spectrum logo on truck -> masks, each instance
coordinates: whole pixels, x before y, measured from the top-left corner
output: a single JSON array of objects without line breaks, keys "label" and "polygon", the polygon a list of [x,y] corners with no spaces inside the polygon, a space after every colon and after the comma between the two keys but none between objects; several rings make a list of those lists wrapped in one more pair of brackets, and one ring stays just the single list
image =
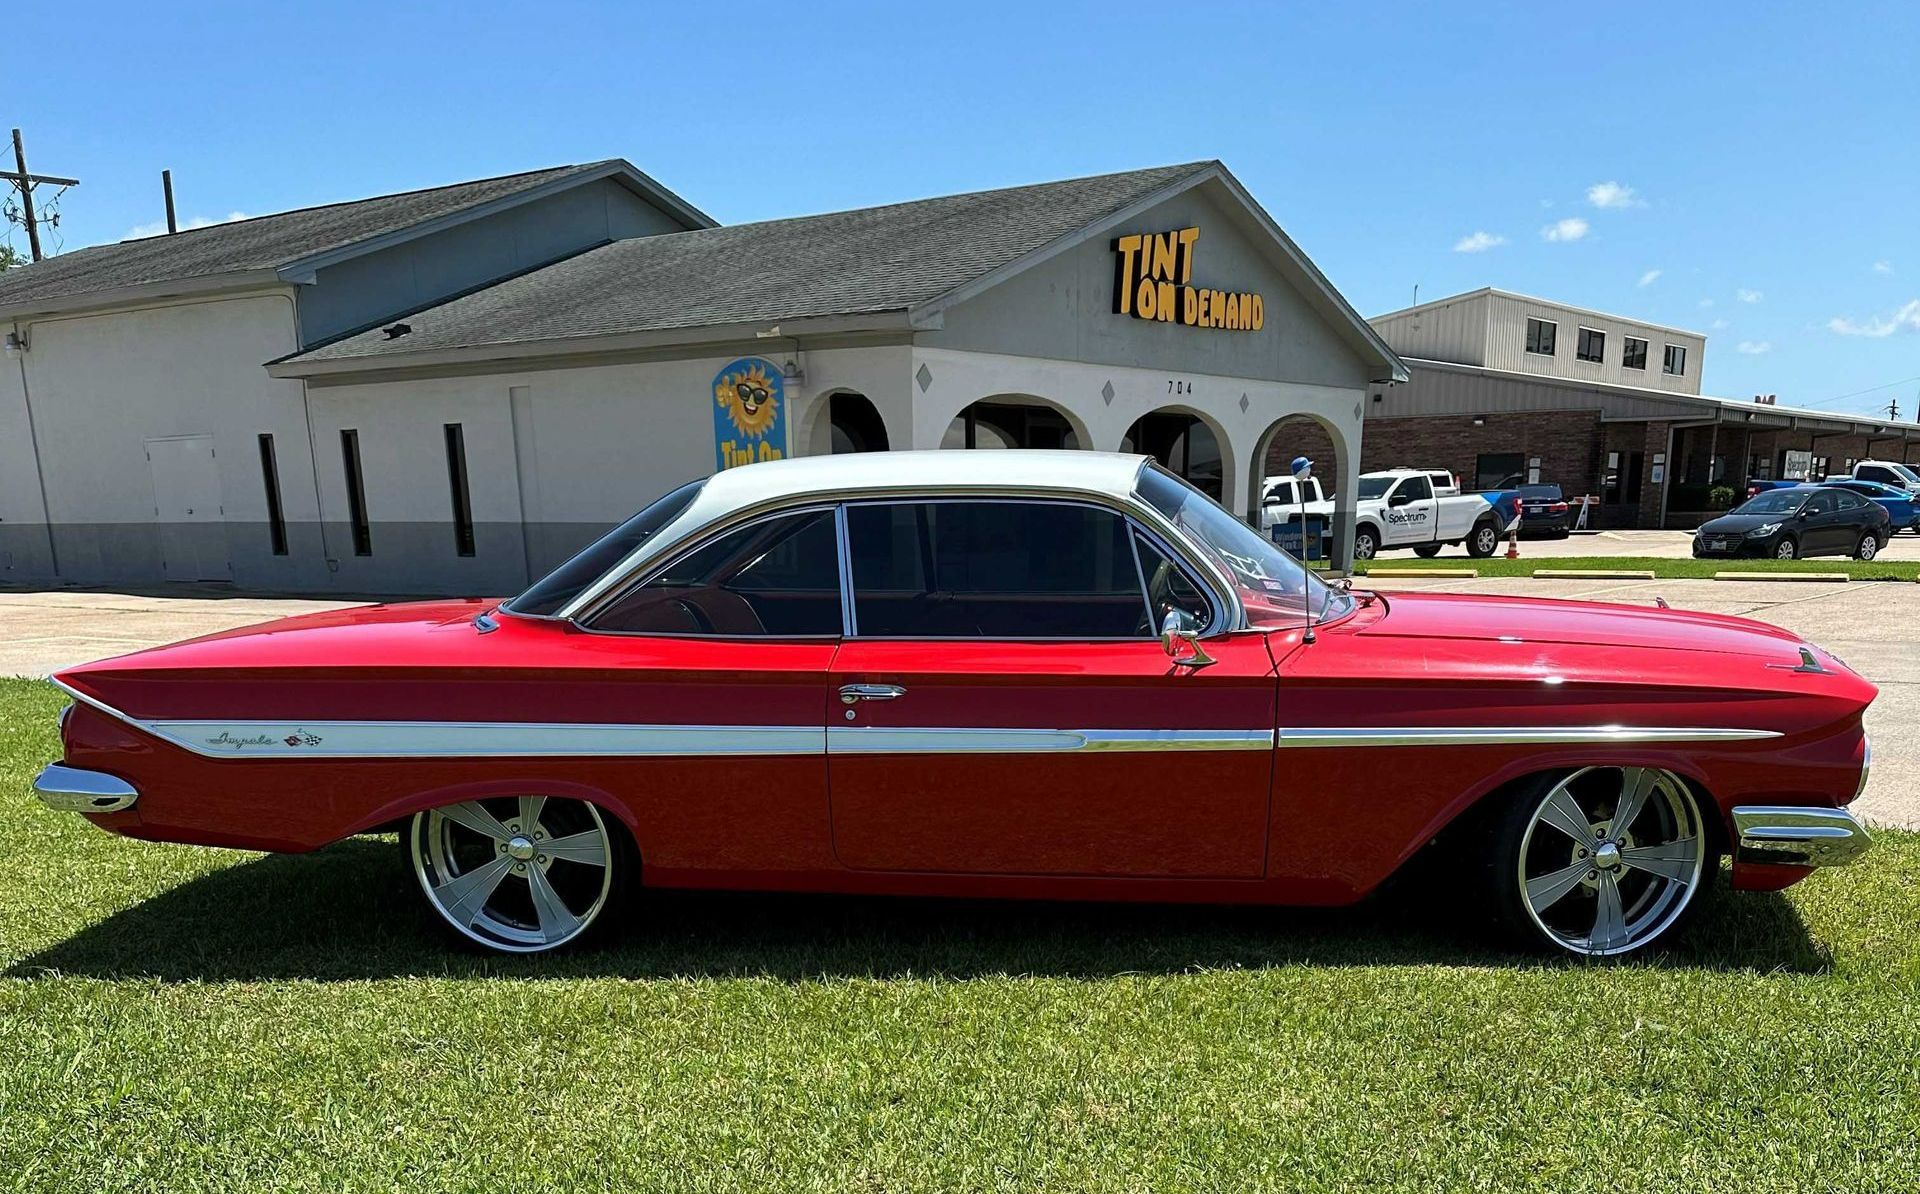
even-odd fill
[{"label": "spectrum logo on truck", "polygon": [[1114,312],[1138,319],[1236,331],[1256,331],[1264,327],[1264,302],[1261,294],[1213,289],[1193,286],[1194,246],[1202,230],[1196,226],[1165,233],[1131,234],[1114,238],[1115,267]]}]

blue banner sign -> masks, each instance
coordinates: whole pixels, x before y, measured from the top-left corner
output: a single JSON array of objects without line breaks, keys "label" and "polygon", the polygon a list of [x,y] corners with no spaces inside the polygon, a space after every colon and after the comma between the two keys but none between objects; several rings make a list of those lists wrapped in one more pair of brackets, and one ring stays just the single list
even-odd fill
[{"label": "blue banner sign", "polygon": [[787,397],[784,392],[784,379],[778,366],[762,358],[741,358],[722,367],[713,383],[715,464],[716,472],[748,463],[786,458],[788,454]]}]

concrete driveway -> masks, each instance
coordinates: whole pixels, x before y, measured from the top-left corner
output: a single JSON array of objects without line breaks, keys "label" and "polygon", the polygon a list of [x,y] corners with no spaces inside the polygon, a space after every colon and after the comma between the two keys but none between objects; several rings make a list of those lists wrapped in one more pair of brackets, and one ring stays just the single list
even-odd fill
[{"label": "concrete driveway", "polygon": [[[1632,529],[1576,533],[1564,539],[1522,538],[1519,542],[1519,551],[1522,559],[1550,559],[1570,557],[1617,556],[1680,559],[1691,558],[1692,531]],[[1881,552],[1880,558],[1893,561],[1920,561],[1920,535],[1905,531],[1895,535]],[[1381,562],[1412,563],[1420,559],[1409,549],[1390,549],[1380,555]],[[1443,547],[1437,559],[1468,559],[1464,546]]]},{"label": "concrete driveway", "polygon": [[[1675,606],[1756,618],[1788,629],[1835,652],[1881,686],[1881,694],[1867,715],[1876,750],[1874,774],[1858,808],[1875,821],[1920,829],[1920,743],[1914,731],[1920,724],[1920,585],[1895,583],[1830,584],[1781,582],[1654,581],[1544,581],[1518,577],[1447,581],[1378,579],[1368,583],[1378,588],[1500,593],[1648,604],[1659,594]],[[44,676],[60,667],[301,612],[347,607],[355,602],[240,596],[216,590],[183,590],[177,595],[142,595],[70,591],[36,592],[0,591],[0,675]]]}]

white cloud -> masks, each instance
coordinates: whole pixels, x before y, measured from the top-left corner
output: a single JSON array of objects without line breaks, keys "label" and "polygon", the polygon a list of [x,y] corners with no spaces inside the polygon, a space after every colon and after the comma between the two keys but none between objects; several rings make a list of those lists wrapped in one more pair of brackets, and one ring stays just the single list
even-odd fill
[{"label": "white cloud", "polygon": [[1740,303],[1753,304],[1760,302],[1764,296],[1762,292],[1752,289],[1741,288],[1736,291],[1736,297]]},{"label": "white cloud", "polygon": [[1453,251],[1463,253],[1479,253],[1506,243],[1506,237],[1481,230],[1475,232],[1457,241],[1453,247]]},{"label": "white cloud", "polygon": [[1645,206],[1632,187],[1610,180],[1589,187],[1586,193],[1589,202],[1596,208],[1614,209]]},{"label": "white cloud", "polygon": [[1730,326],[1730,322],[1724,318],[1718,318],[1712,321],[1711,328],[1715,330],[1723,330]]},{"label": "white cloud", "polygon": [[1886,317],[1875,316],[1863,322],[1857,322],[1845,317],[1836,317],[1828,321],[1827,327],[1836,334],[1877,338],[1888,337],[1899,331],[1920,331],[1920,299],[1914,299],[1905,304]]},{"label": "white cloud", "polygon": [[1663,275],[1663,270],[1656,268],[1645,271],[1641,276],[1636,284],[1640,287],[1646,287],[1658,280]]},{"label": "white cloud", "polygon": [[1891,275],[1894,271],[1890,262],[1885,260],[1881,260],[1874,262],[1871,268],[1874,273],[1886,275]]},{"label": "white cloud", "polygon": [[[252,218],[251,214],[238,211],[234,211],[221,218],[213,218],[202,216],[196,216],[179,225],[182,231],[212,226]],[[128,240],[145,238],[167,233],[166,221],[162,220],[138,225],[128,230],[122,239]]]},{"label": "white cloud", "polygon": [[1761,355],[1771,351],[1771,345],[1769,341],[1747,341],[1743,340],[1737,344],[1736,351],[1748,355]]},{"label": "white cloud", "polygon": [[1568,217],[1542,228],[1541,234],[1544,239],[1551,242],[1563,242],[1576,241],[1585,237],[1590,227],[1587,221],[1578,217]]}]

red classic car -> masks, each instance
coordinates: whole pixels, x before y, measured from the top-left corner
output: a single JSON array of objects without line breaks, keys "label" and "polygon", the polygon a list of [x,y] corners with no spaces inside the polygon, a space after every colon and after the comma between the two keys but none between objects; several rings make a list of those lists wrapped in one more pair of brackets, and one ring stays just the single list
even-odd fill
[{"label": "red classic car", "polygon": [[1210,499],[1141,456],[1016,451],[901,453],[810,458],[741,467],[672,491],[512,601],[431,601],[300,616],[74,668],[55,679],[75,700],[63,718],[64,757],[36,781],[43,800],[133,838],[305,852],[350,835],[394,830],[428,908],[458,937],[501,951],[536,952],[572,943],[604,924],[629,888],[660,887],[1339,905],[1356,901],[1431,846],[1520,940],[1581,955],[1625,954],[1669,933],[1730,852],[1734,887],[1773,890],[1860,852],[1868,839],[1848,812],[1869,766],[1861,716],[1876,690],[1837,659],[1774,626],[1693,612],[1476,596],[1350,592],[1325,584]]}]

